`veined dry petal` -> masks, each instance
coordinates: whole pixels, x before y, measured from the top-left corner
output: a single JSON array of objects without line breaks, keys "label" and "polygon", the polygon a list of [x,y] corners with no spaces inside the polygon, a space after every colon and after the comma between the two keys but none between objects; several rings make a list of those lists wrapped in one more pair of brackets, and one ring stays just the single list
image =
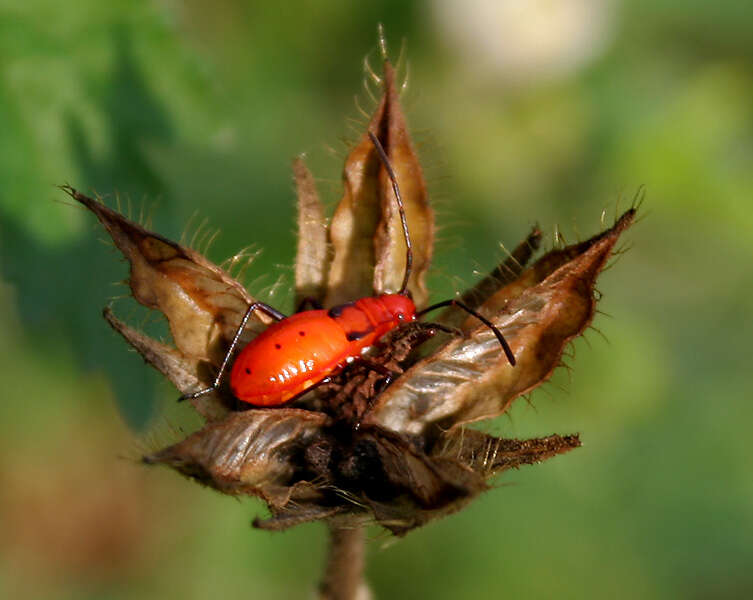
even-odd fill
[{"label": "veined dry petal", "polygon": [[[373,294],[373,283],[375,259],[374,236],[381,217],[378,177],[380,165],[369,136],[365,133],[347,157],[343,173],[343,196],[336,209],[330,224],[330,239],[334,252],[328,275],[328,292],[326,305],[330,306],[340,304]],[[369,125],[369,130],[378,131],[387,104],[383,97]]]},{"label": "veined dry petal", "polygon": [[295,271],[296,305],[308,298],[324,303],[327,279],[328,255],[327,224],[322,206],[315,185],[314,178],[300,156],[293,161],[293,169],[298,201],[298,240]]},{"label": "veined dry petal", "polygon": [[[518,363],[513,367],[507,362],[493,333],[485,326],[475,327],[466,338],[453,340],[437,352],[415,364],[377,399],[376,405],[363,421],[394,431],[417,435],[422,434],[428,426],[452,427],[472,421],[494,417],[504,412],[515,398],[530,391],[545,381],[559,363],[564,347],[585,329],[592,319],[595,305],[594,288],[596,277],[606,262],[619,236],[633,221],[635,210],[631,209],[621,217],[611,229],[578,246],[581,253],[549,274],[540,283],[505,301],[503,310],[491,315],[486,309],[487,304],[497,303],[495,296],[480,308],[500,330],[510,344]],[[529,271],[538,272],[540,266],[534,265]]]},{"label": "veined dry petal", "polygon": [[[64,190],[94,213],[107,230],[116,245],[130,262],[130,286],[135,299],[146,306],[161,311],[167,318],[176,347],[185,357],[207,360],[216,365],[220,363],[225,351],[226,342],[232,338],[247,307],[253,300],[242,285],[200,254],[147,230],[96,200],[90,198],[68,186],[63,186]],[[245,337],[263,329],[269,320],[256,312],[250,320]]]},{"label": "veined dry petal", "polygon": [[291,456],[313,437],[328,420],[327,416],[317,412],[295,409],[256,409],[231,414],[221,421],[209,424],[183,441],[144,458],[148,464],[161,463],[222,492],[233,495],[244,494],[260,496],[270,504],[281,507],[288,503],[296,482],[292,479],[296,466]]},{"label": "veined dry petal", "polygon": [[[330,234],[334,254],[329,273],[329,290],[326,305],[338,304],[378,293],[399,291],[405,271],[405,241],[390,180],[366,132],[347,157],[343,174],[344,193],[332,219]],[[433,213],[428,204],[428,197],[421,169],[409,138],[396,87],[394,71],[389,62],[385,62],[383,80],[384,94],[367,130],[375,134],[384,148],[398,181],[407,216],[414,253],[414,264],[409,286],[417,306],[424,304],[428,295],[424,281],[424,275],[429,266],[433,245]]]}]

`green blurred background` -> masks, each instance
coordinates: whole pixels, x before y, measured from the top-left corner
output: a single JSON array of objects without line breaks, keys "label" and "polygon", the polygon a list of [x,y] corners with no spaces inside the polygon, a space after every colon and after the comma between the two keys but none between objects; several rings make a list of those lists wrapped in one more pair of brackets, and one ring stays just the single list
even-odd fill
[{"label": "green blurred background", "polygon": [[[406,41],[410,75],[404,103],[426,170],[441,229],[431,283],[436,299],[445,298],[494,265],[534,222],[570,241],[596,233],[604,208],[609,222],[645,184],[644,220],[624,237],[633,246],[599,282],[604,296],[596,325],[609,341],[592,331],[576,343],[572,378],[563,372],[490,428],[508,437],[581,432],[585,447],[545,464],[504,475],[496,488],[462,512],[397,541],[372,530],[368,574],[377,598],[730,598],[753,597],[753,410],[750,368],[753,301],[753,10],[746,2],[560,0],[548,2],[391,2],[357,5],[344,1],[290,3],[98,1],[4,0],[0,5],[0,348],[3,388],[0,412],[0,596],[21,598],[310,598],[322,564],[326,534],[318,523],[278,535],[251,530],[250,519],[264,510],[259,502],[222,497],[164,470],[145,469],[132,461],[142,450],[170,442],[192,424],[187,409],[173,407],[176,392],[131,352],[100,318],[101,307],[126,290],[109,286],[128,272],[89,214],[68,204],[57,183],[119,196],[124,210],[152,213],[154,229],[176,239],[203,220],[222,231],[208,254],[217,263],[249,244],[263,252],[247,273],[251,292],[289,311],[294,242],[291,158],[305,151],[329,208],[338,199],[341,162],[355,133],[346,117],[362,121],[352,97],[372,106],[362,86],[364,56],[377,66],[376,23],[384,23],[393,56]],[[115,313],[159,332],[128,299],[115,302]]]}]

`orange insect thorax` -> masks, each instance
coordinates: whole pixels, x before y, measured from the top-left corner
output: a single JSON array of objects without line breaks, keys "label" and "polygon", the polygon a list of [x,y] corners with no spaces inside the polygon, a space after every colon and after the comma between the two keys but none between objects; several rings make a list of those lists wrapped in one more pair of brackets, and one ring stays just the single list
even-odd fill
[{"label": "orange insect thorax", "polygon": [[416,309],[414,303],[409,297],[398,294],[384,294],[379,296],[363,298],[353,303],[353,310],[345,310],[340,317],[336,318],[346,331],[350,332],[351,336],[356,340],[358,332],[371,332],[370,338],[374,341],[389,331],[405,323],[415,320],[416,316]]}]

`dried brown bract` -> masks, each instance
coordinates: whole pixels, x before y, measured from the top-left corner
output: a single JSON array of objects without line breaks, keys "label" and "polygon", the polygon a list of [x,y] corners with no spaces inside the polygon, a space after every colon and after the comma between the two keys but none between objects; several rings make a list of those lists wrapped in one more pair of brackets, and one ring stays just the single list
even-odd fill
[{"label": "dried brown bract", "polygon": [[[376,522],[398,535],[460,508],[489,486],[489,479],[507,469],[538,462],[580,446],[578,435],[555,435],[529,440],[498,439],[464,425],[503,414],[514,400],[543,384],[560,364],[564,348],[590,325],[596,305],[595,282],[622,233],[632,224],[636,211],[632,207],[609,229],[584,242],[551,251],[526,268],[542,237],[535,228],[505,262],[461,297],[496,325],[512,347],[518,364],[509,364],[491,330],[461,311],[449,308],[437,321],[462,330],[463,336],[443,336],[445,343],[426,356],[419,346],[436,332],[412,325],[397,329],[383,339],[370,360],[401,374],[385,390],[380,373],[364,366],[349,368],[284,408],[244,408],[225,389],[192,401],[207,425],[180,442],[144,458],[148,464],[164,464],[226,494],[259,496],[268,504],[272,517],[254,523],[264,529],[282,529],[310,520]],[[130,286],[135,300],[165,314],[176,346],[170,348],[132,329],[105,310],[106,320],[151,364],[172,381],[181,393],[190,393],[210,385],[245,310],[254,298],[230,275],[198,253],[147,230],[70,187],[63,188],[96,215],[130,263]],[[300,158],[294,162],[299,214],[299,237],[295,270],[296,297],[316,299],[327,306],[399,289],[405,270],[405,244],[391,183],[366,131],[347,157],[343,173],[344,193],[328,227],[310,172]],[[367,128],[379,138],[396,173],[405,204],[415,257],[409,289],[419,309],[429,298],[424,279],[432,254],[434,222],[422,173],[401,110],[392,66],[384,63],[383,96]],[[247,343],[268,324],[263,316],[255,312],[241,339]]]}]

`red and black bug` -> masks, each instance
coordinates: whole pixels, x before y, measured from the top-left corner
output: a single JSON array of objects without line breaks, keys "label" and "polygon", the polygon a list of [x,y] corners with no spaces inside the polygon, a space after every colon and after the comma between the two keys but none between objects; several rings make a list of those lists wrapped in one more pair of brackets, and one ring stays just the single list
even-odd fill
[{"label": "red and black bug", "polygon": [[[515,357],[501,332],[487,319],[460,301],[452,299],[440,302],[418,312],[407,288],[412,268],[413,254],[406,216],[396,177],[382,145],[373,133],[369,132],[371,140],[390,179],[398,207],[406,244],[406,269],[400,290],[396,293],[367,297],[328,309],[305,310],[288,317],[267,304],[255,302],[247,308],[212,386],[191,394],[183,395],[180,400],[197,398],[218,389],[243,331],[251,314],[257,310],[270,316],[277,321],[244,347],[233,363],[230,374],[230,388],[235,398],[256,406],[277,406],[283,404],[328,378],[361,356],[364,350],[375,343],[384,335],[434,309],[454,305],[473,315],[493,331],[511,365],[515,366]],[[438,324],[430,324],[435,328],[455,332]]]}]

